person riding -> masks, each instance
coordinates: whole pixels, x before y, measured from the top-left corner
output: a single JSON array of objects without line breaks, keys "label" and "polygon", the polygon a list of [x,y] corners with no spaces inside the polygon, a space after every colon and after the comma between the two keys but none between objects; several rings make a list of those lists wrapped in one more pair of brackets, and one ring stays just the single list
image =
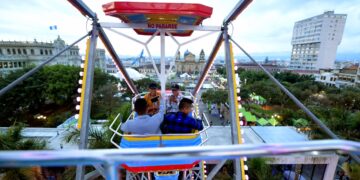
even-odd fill
[{"label": "person riding", "polygon": [[133,134],[161,134],[160,127],[160,126],[163,121],[165,110],[164,100],[161,100],[159,112],[153,115],[154,116],[149,116],[147,113],[148,106],[146,101],[144,98],[140,98],[135,101],[134,107],[135,105],[135,112],[139,115],[132,120],[129,120],[122,124],[121,129],[123,132]]},{"label": "person riding", "polygon": [[148,90],[149,91],[144,97],[145,101],[146,100],[148,108],[147,110],[147,114],[152,115],[156,114],[159,110],[160,103],[159,100],[161,96],[160,92],[157,92],[157,84],[153,83],[151,83],[150,85],[149,83]]},{"label": "person riding", "polygon": [[167,112],[174,112],[172,113],[178,112],[179,108],[179,104],[183,96],[180,91],[180,88],[178,84],[173,84],[171,88],[172,89],[172,93],[167,100]]},{"label": "person riding", "polygon": [[160,127],[163,134],[167,134],[172,133],[176,134],[177,133],[191,133],[195,131],[196,130],[201,130],[204,128],[201,120],[200,119],[196,119],[192,117],[188,114],[192,112],[193,104],[192,106],[193,102],[192,100],[187,98],[184,98],[180,101],[179,106],[179,111],[176,113],[169,113],[164,116],[164,119]]}]

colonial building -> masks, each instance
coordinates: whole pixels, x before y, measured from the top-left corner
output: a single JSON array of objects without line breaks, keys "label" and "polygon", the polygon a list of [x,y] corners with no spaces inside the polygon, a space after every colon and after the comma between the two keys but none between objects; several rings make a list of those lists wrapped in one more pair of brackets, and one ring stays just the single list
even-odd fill
[{"label": "colonial building", "polygon": [[182,73],[195,74],[201,73],[203,69],[205,64],[205,54],[203,50],[201,50],[199,59],[196,59],[196,57],[194,54],[187,50],[184,54],[183,60],[182,58],[181,60],[180,53],[179,51],[178,53],[175,60],[176,72],[182,74]]},{"label": "colonial building", "polygon": [[[58,37],[54,42],[50,43],[44,42],[40,42],[36,41],[36,38],[33,42],[11,41],[0,41],[0,74],[4,75],[14,70],[20,69],[27,66],[32,65],[38,65],[47,59],[60,51],[66,47],[65,41]],[[51,65],[58,64],[76,66],[80,66],[81,62],[81,58],[78,46],[74,46],[59,56],[53,61],[49,64]]]},{"label": "colonial building", "polygon": [[[38,42],[36,39],[32,42],[24,41],[0,41],[0,75],[6,75],[12,71],[17,70],[30,65],[34,65],[36,66],[40,64],[63,49],[67,47],[64,40],[59,37],[52,42]],[[57,64],[73,66],[80,66],[82,58],[79,52],[79,46],[73,46],[68,50],[64,52],[54,60],[48,64],[51,65],[55,65]],[[96,49],[96,53],[95,66],[105,72],[106,72],[106,58],[104,49]]]}]

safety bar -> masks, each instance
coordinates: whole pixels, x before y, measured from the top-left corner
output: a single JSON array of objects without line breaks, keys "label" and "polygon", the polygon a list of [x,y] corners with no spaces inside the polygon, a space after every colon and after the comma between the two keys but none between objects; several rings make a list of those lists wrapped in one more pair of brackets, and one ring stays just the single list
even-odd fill
[{"label": "safety bar", "polygon": [[[118,148],[122,148],[117,144],[120,142],[114,142],[114,138],[116,134],[117,135],[121,137],[141,137],[158,136],[162,142],[163,136],[191,136],[204,134],[204,136],[200,145],[200,146],[204,144],[204,143],[208,141],[208,136],[207,131],[210,127],[210,124],[205,114],[204,112],[203,115],[206,125],[205,123],[204,129],[200,131],[195,133],[179,134],[149,134],[143,135],[129,134],[125,134],[119,133],[119,130],[122,124],[122,122],[121,121],[115,130],[113,127],[116,121],[117,121],[120,114],[119,113],[109,127],[109,130],[113,132],[114,133],[111,138],[110,140],[112,144],[116,146]],[[127,120],[127,121],[131,119],[134,113],[134,111],[129,117]]]},{"label": "safety bar", "polygon": [[134,148],[130,151],[126,149],[89,150],[68,150],[56,151],[52,150],[30,151],[0,151],[0,167],[21,167],[38,165],[43,166],[83,165],[87,165],[99,163],[112,164],[120,164],[126,162],[161,161],[162,160],[172,161],[181,160],[207,160],[232,159],[245,156],[250,158],[262,156],[287,155],[297,153],[314,152],[310,155],[316,155],[320,151],[343,151],[347,153],[350,152],[360,154],[360,142],[342,140],[317,140],[313,141],[308,141],[287,143],[265,144],[244,144],[234,145],[212,146],[201,146],[173,147],[151,148]]}]

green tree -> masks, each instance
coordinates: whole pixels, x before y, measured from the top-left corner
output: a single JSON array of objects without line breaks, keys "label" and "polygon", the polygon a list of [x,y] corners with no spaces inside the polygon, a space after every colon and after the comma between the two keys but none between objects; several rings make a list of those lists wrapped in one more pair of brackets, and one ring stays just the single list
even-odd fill
[{"label": "green tree", "polygon": [[228,91],[224,90],[218,90],[210,89],[204,92],[203,92],[201,96],[203,101],[206,103],[213,103],[217,104],[224,103],[228,101]]},{"label": "green tree", "polygon": [[[22,122],[32,126],[55,126],[61,123],[71,114],[75,114],[76,98],[80,94],[76,91],[80,86],[78,82],[81,78],[79,74],[81,70],[80,67],[57,65],[52,66],[46,66],[18,85],[4,95],[0,97],[0,126],[9,126],[15,122]],[[112,103],[118,100],[115,99],[110,101],[108,100],[114,97],[109,94],[116,91],[115,85],[119,82],[116,78],[96,69],[94,76],[93,95],[96,102],[92,103],[96,105],[103,104],[108,106],[101,113],[105,116],[111,113],[113,105]],[[0,77],[0,88],[4,87],[25,73],[33,67],[28,68],[15,71],[4,77]],[[46,115],[48,121],[38,120],[33,116],[37,114]],[[91,115],[97,116],[96,108],[92,109],[96,112]],[[102,95],[109,95],[102,98],[98,98]],[[106,90],[111,90],[111,92],[106,92]],[[63,118],[62,121],[58,118]]]},{"label": "green tree", "polygon": [[[41,150],[46,148],[46,143],[47,142],[34,139],[24,139],[22,135],[21,134],[22,131],[24,126],[20,124],[9,127],[7,131],[2,133],[0,131],[0,153],[2,149],[3,150]],[[37,167],[33,167],[31,168],[12,168],[0,169],[0,174],[4,173],[3,178],[5,180],[22,180],[31,179],[39,175],[40,174],[36,171]]]},{"label": "green tree", "polygon": [[222,67],[219,67],[216,69],[217,73],[221,75],[222,77],[226,77],[226,71],[225,67],[221,66]]},{"label": "green tree", "polygon": [[261,180],[281,180],[283,176],[279,175],[273,175],[271,169],[271,167],[268,163],[267,165],[267,161],[269,161],[269,159],[261,158],[253,158],[248,161],[249,171],[249,175],[250,179]]}]

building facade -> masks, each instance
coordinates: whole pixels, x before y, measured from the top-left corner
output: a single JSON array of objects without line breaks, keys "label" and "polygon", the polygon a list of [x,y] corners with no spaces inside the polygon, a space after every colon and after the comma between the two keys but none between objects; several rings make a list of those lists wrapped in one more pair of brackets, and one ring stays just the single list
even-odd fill
[{"label": "building facade", "polygon": [[[239,68],[249,71],[262,71],[262,70],[257,64],[253,63],[238,63],[235,65]],[[287,70],[286,67],[277,65],[275,64],[262,64],[263,67],[270,72],[282,72]]]},{"label": "building facade", "polygon": [[100,69],[103,72],[107,72],[107,68],[106,59],[105,50],[103,49],[96,49],[95,62],[95,67]]},{"label": "building facade", "polygon": [[[40,42],[36,41],[36,39],[32,42],[10,41],[0,41],[0,72],[2,76],[9,73],[12,71],[17,70],[30,65],[38,65],[47,59],[59,52],[66,47],[65,41],[58,37],[54,42],[50,43]],[[51,65],[58,64],[74,66],[80,66],[81,62],[81,57],[79,53],[79,46],[74,46],[59,56],[53,61],[49,63]]]},{"label": "building facade", "polygon": [[183,74],[181,73],[196,74],[201,73],[203,69],[205,64],[205,54],[203,50],[201,50],[199,59],[196,59],[196,57],[194,54],[187,50],[184,54],[183,59],[181,59],[180,55],[180,51],[176,56],[175,63],[176,69],[176,73]]},{"label": "building facade", "polygon": [[[36,38],[33,42],[11,41],[0,41],[0,76],[8,74],[12,71],[18,70],[28,66],[33,65],[37,66],[49,58],[62,50],[69,46],[59,37],[52,42],[40,42],[36,41]],[[59,56],[54,59],[49,65],[54,65],[58,64],[72,66],[80,66],[82,62],[82,58],[79,52],[79,46],[73,46],[68,50],[64,52]],[[96,49],[95,63],[95,67],[100,69],[104,72],[106,72],[106,57],[104,49]]]},{"label": "building facade", "polygon": [[341,42],[343,34],[345,24],[347,16],[346,14],[334,14],[334,11],[328,11],[323,14],[302,20],[295,23],[293,31],[292,42],[292,50],[290,68],[293,69],[311,70],[326,69],[333,68],[336,57],[337,47]]},{"label": "building facade", "polygon": [[357,64],[352,66],[341,69],[324,69],[320,70],[320,73],[315,75],[315,81],[320,82],[328,86],[332,86],[340,88],[351,86],[360,86],[360,66]]}]

